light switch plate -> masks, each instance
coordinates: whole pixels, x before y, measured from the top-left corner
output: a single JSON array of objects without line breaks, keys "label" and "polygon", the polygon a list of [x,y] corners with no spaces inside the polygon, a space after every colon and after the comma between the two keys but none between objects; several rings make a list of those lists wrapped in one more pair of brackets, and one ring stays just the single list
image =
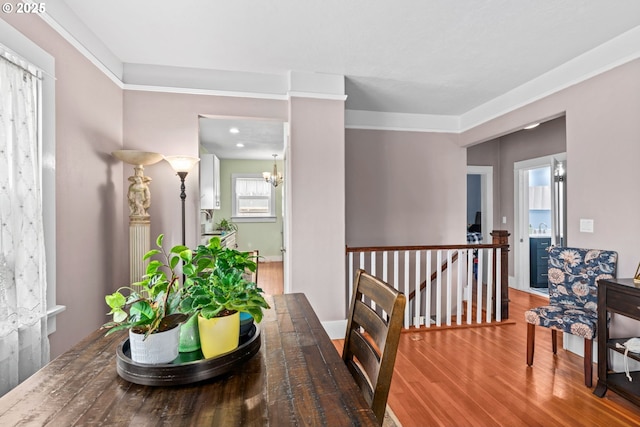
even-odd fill
[{"label": "light switch plate", "polygon": [[580,232],[594,233],[594,220],[592,219],[580,219]]}]

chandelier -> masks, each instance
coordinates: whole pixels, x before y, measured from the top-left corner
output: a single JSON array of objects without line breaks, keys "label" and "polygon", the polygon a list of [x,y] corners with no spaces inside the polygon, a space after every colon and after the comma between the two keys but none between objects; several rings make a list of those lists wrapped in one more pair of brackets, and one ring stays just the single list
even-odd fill
[{"label": "chandelier", "polygon": [[276,160],[277,154],[273,154],[274,159],[273,172],[263,172],[263,177],[265,181],[271,184],[275,187],[276,187],[283,182],[283,177],[282,173],[278,172],[277,169]]}]

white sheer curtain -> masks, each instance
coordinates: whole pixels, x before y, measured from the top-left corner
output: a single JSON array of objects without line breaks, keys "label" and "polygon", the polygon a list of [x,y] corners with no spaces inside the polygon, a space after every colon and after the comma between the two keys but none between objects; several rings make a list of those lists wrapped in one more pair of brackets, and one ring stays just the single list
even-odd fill
[{"label": "white sheer curtain", "polygon": [[45,270],[39,139],[39,79],[29,70],[29,66],[16,58],[14,63],[0,56],[0,397],[49,361],[49,344],[47,335],[46,278]]}]

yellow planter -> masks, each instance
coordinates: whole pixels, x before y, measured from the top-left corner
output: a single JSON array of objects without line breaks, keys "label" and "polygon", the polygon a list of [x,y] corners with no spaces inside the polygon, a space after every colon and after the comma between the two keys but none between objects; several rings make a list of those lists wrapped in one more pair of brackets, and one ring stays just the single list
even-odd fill
[{"label": "yellow planter", "polygon": [[237,312],[232,315],[208,319],[198,316],[198,325],[202,352],[205,358],[212,358],[233,350],[238,347],[239,342],[240,322],[240,314]]}]

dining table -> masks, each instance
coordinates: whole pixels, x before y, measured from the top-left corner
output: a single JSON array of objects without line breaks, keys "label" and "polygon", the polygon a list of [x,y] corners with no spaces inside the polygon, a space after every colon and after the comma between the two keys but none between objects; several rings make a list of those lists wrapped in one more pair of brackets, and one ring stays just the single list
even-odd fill
[{"label": "dining table", "polygon": [[264,311],[264,316],[259,325],[259,349],[248,359],[222,374],[188,384],[146,385],[127,380],[117,371],[118,351],[126,340],[127,332],[121,331],[105,336],[105,330],[98,329],[46,365],[12,390],[0,398],[0,426],[308,426],[378,426],[373,413],[305,295],[301,293],[274,295],[270,300],[271,308]]}]

